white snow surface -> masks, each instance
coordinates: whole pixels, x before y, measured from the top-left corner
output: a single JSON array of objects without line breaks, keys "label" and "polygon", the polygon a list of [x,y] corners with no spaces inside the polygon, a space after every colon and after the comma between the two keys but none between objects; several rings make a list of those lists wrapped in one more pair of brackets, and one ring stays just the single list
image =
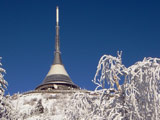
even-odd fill
[{"label": "white snow surface", "polygon": [[117,93],[112,94],[114,95],[109,95],[109,90],[105,89],[106,90],[94,91],[90,91],[82,90],[72,91],[72,90],[68,92],[62,90],[61,92],[45,93],[38,93],[34,92],[22,94],[16,94],[12,96],[7,96],[5,97],[6,101],[5,112],[3,112],[1,119],[4,120],[57,120],[102,120],[114,118],[117,120],[122,117],[122,115],[119,111],[119,110],[121,106],[121,100],[119,103],[115,104],[114,103],[116,99],[115,98],[121,99],[119,94]]},{"label": "white snow surface", "polygon": [[[58,93],[29,93],[31,94],[21,95],[23,94],[13,95],[11,98],[11,104],[14,111],[21,116],[19,119],[20,120],[24,120],[22,119],[29,120],[62,120],[64,115],[64,111],[63,113],[64,108],[71,96],[71,95],[64,93],[66,94]],[[38,103],[40,100],[43,107],[43,112],[40,112],[36,111],[36,107]]]}]

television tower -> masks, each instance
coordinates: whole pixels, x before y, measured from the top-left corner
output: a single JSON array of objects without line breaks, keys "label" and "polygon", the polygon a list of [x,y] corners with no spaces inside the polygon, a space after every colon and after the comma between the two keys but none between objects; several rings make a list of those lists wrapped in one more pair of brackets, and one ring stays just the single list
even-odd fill
[{"label": "television tower", "polygon": [[60,48],[59,30],[59,9],[57,5],[56,10],[56,29],[55,46],[54,57],[53,64],[52,64],[50,69],[44,80],[36,89],[37,90],[48,90],[50,89],[54,90],[55,89],[62,90],[79,89],[79,87],[73,83],[68,74],[62,62]]}]

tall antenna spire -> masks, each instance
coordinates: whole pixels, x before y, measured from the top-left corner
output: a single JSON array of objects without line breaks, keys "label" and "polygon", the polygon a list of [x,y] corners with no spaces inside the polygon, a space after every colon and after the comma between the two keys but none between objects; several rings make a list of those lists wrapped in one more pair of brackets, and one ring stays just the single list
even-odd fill
[{"label": "tall antenna spire", "polygon": [[55,44],[55,52],[60,52],[60,46],[59,42],[60,44],[59,39],[59,9],[57,5],[56,10],[56,37],[55,41],[56,39]]},{"label": "tall antenna spire", "polygon": [[56,32],[55,45],[54,59],[53,65],[54,64],[62,64],[62,62],[60,54],[60,45],[59,32],[59,9],[57,5],[56,10]]},{"label": "tall antenna spire", "polygon": [[56,28],[55,45],[54,57],[53,64],[52,63],[51,67],[42,84],[37,87],[36,90],[43,90],[54,89],[52,90],[56,89],[65,90],[75,89],[79,89],[79,87],[73,83],[64,67],[64,65],[62,64],[60,48],[59,30],[59,9],[57,5],[56,10]]},{"label": "tall antenna spire", "polygon": [[58,27],[59,19],[59,9],[57,5],[56,10],[56,23]]}]

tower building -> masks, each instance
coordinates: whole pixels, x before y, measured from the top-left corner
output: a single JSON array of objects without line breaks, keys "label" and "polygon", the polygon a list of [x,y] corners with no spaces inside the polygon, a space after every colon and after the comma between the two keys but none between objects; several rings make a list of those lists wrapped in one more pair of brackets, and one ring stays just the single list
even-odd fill
[{"label": "tower building", "polygon": [[50,89],[54,90],[55,89],[62,90],[79,89],[79,87],[75,84],[74,84],[70,78],[70,77],[65,69],[65,68],[62,62],[60,48],[59,30],[59,9],[60,8],[56,7],[56,29],[55,46],[54,57],[53,64],[52,64],[50,69],[48,73],[42,83],[43,84],[40,84],[37,88],[36,86],[36,90],[46,90]]}]

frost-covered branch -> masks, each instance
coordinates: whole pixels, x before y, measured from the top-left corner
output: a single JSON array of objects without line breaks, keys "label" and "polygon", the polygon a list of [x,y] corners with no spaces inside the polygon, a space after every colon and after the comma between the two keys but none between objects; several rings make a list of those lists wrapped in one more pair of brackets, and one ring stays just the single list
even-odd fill
[{"label": "frost-covered branch", "polygon": [[4,93],[4,89],[6,89],[8,84],[5,80],[4,77],[4,73],[6,73],[6,72],[1,66],[2,66],[1,61],[2,58],[0,57],[0,94],[3,95]]},{"label": "frost-covered branch", "polygon": [[11,110],[8,100],[7,100],[5,96],[4,98],[4,92],[7,87],[8,83],[5,81],[4,77],[4,73],[6,73],[6,71],[2,68],[1,59],[2,59],[0,56],[0,119],[5,120],[5,118],[8,118],[5,116],[9,116],[10,112],[9,111]]},{"label": "frost-covered branch", "polygon": [[[118,95],[116,100],[114,97],[110,97],[109,91],[107,89],[105,92],[102,97],[99,91],[95,92],[94,91],[93,95],[89,95],[88,93],[75,93],[72,98],[67,105],[65,111],[65,120],[73,120],[71,119],[78,120],[114,120],[121,120],[123,117],[123,101]],[[100,105],[99,102],[99,101],[102,101]]]},{"label": "frost-covered branch", "polygon": [[121,58],[122,52],[117,52],[117,57],[114,57],[110,55],[103,55],[99,61],[97,68],[96,74],[95,75],[94,80],[92,80],[94,84],[98,85],[97,86],[95,90],[100,89],[98,88],[102,88],[102,89],[107,87],[106,83],[108,84],[110,88],[114,88],[115,84],[118,85],[117,88],[120,89],[119,83],[119,79],[120,81],[121,79],[120,77],[127,73],[125,66],[122,64],[122,60]]},{"label": "frost-covered branch", "polygon": [[133,118],[149,120],[159,120],[160,118],[160,114],[159,110],[160,106],[160,65],[160,59],[158,58],[144,58],[144,60],[136,63],[128,68],[128,74],[126,79],[126,83],[124,84],[125,96],[125,102],[129,109],[130,113],[127,113]]},{"label": "frost-covered branch", "polygon": [[[134,120],[132,119],[143,120],[159,120],[160,118],[160,110],[159,112],[160,106],[160,59],[158,58],[154,58],[148,57],[150,58],[144,58],[144,60],[138,62],[131,66],[127,68],[122,64],[121,57],[121,53],[118,53],[118,57],[112,57],[114,56],[106,55],[102,56],[97,67],[97,70],[93,81],[97,86],[95,90],[101,88],[103,89],[101,93],[102,93],[100,98],[103,98],[105,91],[106,84],[105,83],[107,82],[110,88],[108,90],[111,88],[115,89],[115,84],[116,84],[120,94],[123,105],[122,104],[123,108],[122,111],[126,111],[122,113],[125,119],[127,119]],[[120,88],[119,84],[119,80],[121,80],[121,76],[125,77],[124,78],[124,83]],[[100,99],[100,103],[102,103],[104,99]],[[116,103],[114,104],[118,104],[120,103]]]}]

